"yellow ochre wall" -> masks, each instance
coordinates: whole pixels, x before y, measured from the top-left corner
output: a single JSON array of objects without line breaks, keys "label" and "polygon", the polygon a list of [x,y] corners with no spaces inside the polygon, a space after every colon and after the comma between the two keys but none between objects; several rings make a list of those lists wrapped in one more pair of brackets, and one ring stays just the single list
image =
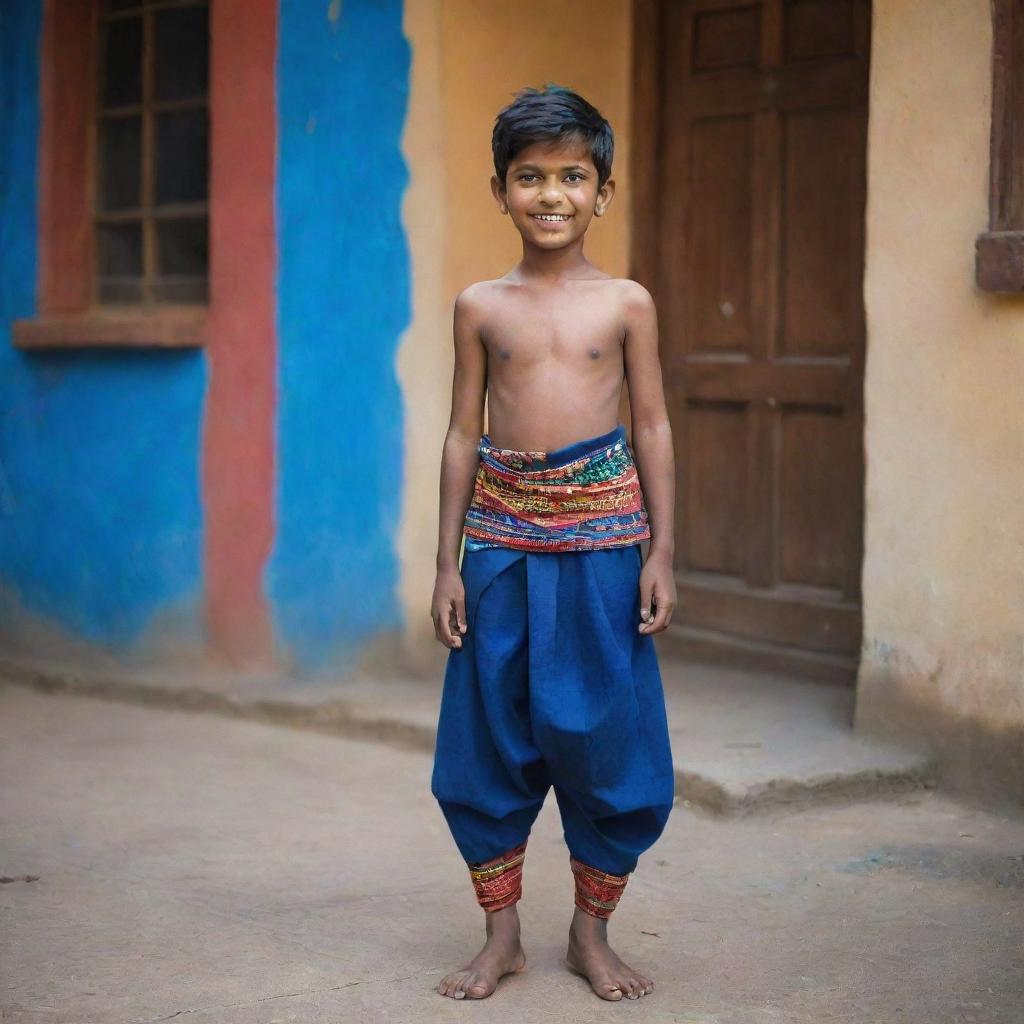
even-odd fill
[{"label": "yellow ochre wall", "polygon": [[514,265],[521,253],[520,239],[509,219],[500,214],[490,192],[491,161],[490,138],[495,115],[522,86],[540,86],[549,81],[575,89],[598,107],[616,131],[615,179],[619,190],[608,215],[594,223],[587,240],[587,255],[610,274],[628,275],[628,149],[632,47],[630,0],[565,0],[557,5],[534,0],[511,4],[494,0],[410,0],[405,4],[404,27],[412,49],[411,99],[402,145],[411,176],[402,212],[413,263],[413,319],[400,348],[398,368],[405,402],[405,470],[400,548],[402,571],[401,593],[406,622],[404,659],[415,667],[437,666],[444,651],[434,639],[428,612],[434,576],[440,455],[449,415],[452,361],[451,312],[455,294],[473,281],[500,276]]},{"label": "yellow ochre wall", "polygon": [[1024,298],[987,295],[973,287],[974,237],[986,228],[991,90],[991,30],[989,0],[875,0],[870,101],[865,299],[868,331],[866,378],[866,526],[863,576],[864,636],[857,700],[858,731],[901,734],[930,742],[941,755],[947,779],[970,788],[1024,796]]}]

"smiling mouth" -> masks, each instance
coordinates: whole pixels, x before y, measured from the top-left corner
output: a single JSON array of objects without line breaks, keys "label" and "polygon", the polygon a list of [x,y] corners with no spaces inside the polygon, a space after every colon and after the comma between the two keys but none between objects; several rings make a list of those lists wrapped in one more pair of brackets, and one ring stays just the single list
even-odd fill
[{"label": "smiling mouth", "polygon": [[531,214],[530,216],[541,221],[549,223],[559,223],[567,221],[571,215],[565,214]]}]

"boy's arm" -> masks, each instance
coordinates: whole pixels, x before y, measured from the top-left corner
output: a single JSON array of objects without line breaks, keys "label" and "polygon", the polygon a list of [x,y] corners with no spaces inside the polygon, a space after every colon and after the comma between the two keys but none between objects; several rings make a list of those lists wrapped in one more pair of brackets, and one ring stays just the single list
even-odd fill
[{"label": "boy's arm", "polygon": [[461,636],[466,630],[464,591],[458,565],[464,519],[471,500],[479,460],[478,445],[483,427],[483,411],[486,383],[486,351],[479,336],[480,308],[472,299],[472,289],[466,289],[456,298],[454,313],[454,366],[451,415],[443,449],[440,478],[440,496],[437,574],[431,610],[437,638],[449,648],[461,646]]},{"label": "boy's arm", "polygon": [[[672,435],[665,402],[658,350],[657,316],[653,299],[645,288],[631,280],[627,285],[625,304],[626,337],[624,344],[624,359],[632,422],[632,442],[651,529],[651,545],[640,577],[642,633],[657,633],[668,625],[677,600],[673,569],[675,478]],[[651,620],[652,600],[656,612]]]}]

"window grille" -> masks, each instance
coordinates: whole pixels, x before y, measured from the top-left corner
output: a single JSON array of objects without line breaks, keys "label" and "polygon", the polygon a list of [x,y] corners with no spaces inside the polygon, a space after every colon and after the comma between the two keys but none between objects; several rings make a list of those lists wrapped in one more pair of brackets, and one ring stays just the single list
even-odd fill
[{"label": "window grille", "polygon": [[197,0],[103,0],[99,7],[96,97],[94,218],[95,234],[95,301],[102,304],[206,303],[208,294],[209,32],[208,3]]}]

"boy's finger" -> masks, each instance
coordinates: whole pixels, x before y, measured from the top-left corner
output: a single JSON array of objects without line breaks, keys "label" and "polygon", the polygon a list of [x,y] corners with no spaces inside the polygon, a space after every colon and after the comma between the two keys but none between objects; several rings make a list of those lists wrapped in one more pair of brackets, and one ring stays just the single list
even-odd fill
[{"label": "boy's finger", "polygon": [[450,603],[445,614],[440,615],[441,640],[447,647],[451,648],[461,645],[461,639],[457,637],[453,634],[451,625],[452,609]]},{"label": "boy's finger", "polygon": [[651,608],[653,596],[653,586],[649,584],[643,584],[640,588],[640,596],[641,600],[640,613],[641,619],[645,624],[651,620]]},{"label": "boy's finger", "polygon": [[450,646],[455,649],[462,647],[462,639],[457,620],[459,599],[454,597],[449,600],[448,614],[446,617],[450,639]]},{"label": "boy's finger", "polygon": [[656,614],[653,621],[650,626],[649,632],[654,633],[664,630],[667,624],[669,613],[669,606],[664,604],[656,604]]},{"label": "boy's finger", "polygon": [[655,625],[657,618],[658,609],[656,604],[653,604],[653,608],[651,613],[646,621],[641,622],[639,629],[641,633],[647,634],[655,631]]},{"label": "boy's finger", "polygon": [[666,599],[656,598],[655,606],[656,610],[656,614],[653,621],[649,626],[647,632],[654,633],[662,631],[666,628],[671,618],[674,607],[674,604]]},{"label": "boy's finger", "polygon": [[456,624],[460,632],[464,634],[467,630],[467,625],[465,605],[465,597],[460,595],[455,601]]}]

